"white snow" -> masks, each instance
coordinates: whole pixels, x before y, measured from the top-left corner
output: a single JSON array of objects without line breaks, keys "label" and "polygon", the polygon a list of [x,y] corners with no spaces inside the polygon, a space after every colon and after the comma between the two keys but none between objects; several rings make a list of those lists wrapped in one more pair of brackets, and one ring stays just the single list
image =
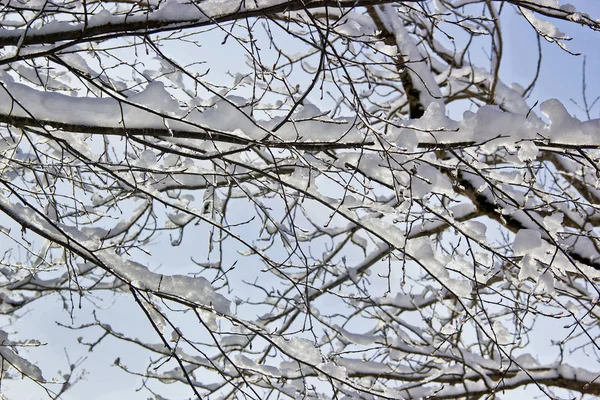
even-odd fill
[{"label": "white snow", "polygon": [[276,336],[272,340],[284,353],[293,358],[309,365],[316,365],[320,363],[322,358],[321,353],[315,346],[313,342],[304,338],[294,337],[287,339],[280,336]]},{"label": "white snow", "polygon": [[541,234],[539,231],[531,229],[521,229],[517,234],[514,240],[513,245],[513,251],[516,256],[523,256],[529,254],[537,254],[536,250],[542,247],[542,243]]},{"label": "white snow", "polygon": [[497,340],[497,343],[502,345],[507,344],[509,344],[512,340],[512,336],[508,331],[501,321],[496,320],[493,324],[492,328],[494,333]]},{"label": "white snow", "polygon": [[522,259],[519,263],[520,271],[519,269],[518,279],[525,282],[528,278],[532,278],[537,281],[537,279],[541,273],[538,269],[539,269],[539,265],[535,258],[529,254],[525,254]]},{"label": "white snow", "polygon": [[543,222],[544,227],[545,227],[552,238],[557,238],[557,233],[563,230],[562,223],[565,215],[559,212],[556,212],[551,215],[544,217]]},{"label": "white snow", "polygon": [[518,153],[518,157],[520,161],[532,161],[536,158],[539,153],[539,149],[532,141],[527,141],[520,144]]},{"label": "white snow", "polygon": [[565,45],[560,41],[565,40],[570,40],[570,38],[559,30],[555,25],[548,21],[540,19],[535,13],[520,6],[520,10],[524,17],[528,20],[535,30],[547,40],[551,42],[555,41],[562,47]]},{"label": "white snow", "polygon": [[337,332],[340,332],[343,336],[345,338],[355,344],[367,346],[371,345],[378,342],[383,344],[385,341],[383,337],[379,335],[365,334],[360,334],[352,333],[338,326],[335,326]]},{"label": "white snow", "polygon": [[0,329],[0,357],[7,363],[25,376],[40,382],[46,382],[41,371],[38,367],[19,355],[15,351],[11,349],[11,346],[17,346],[21,345],[8,339],[8,333]]}]

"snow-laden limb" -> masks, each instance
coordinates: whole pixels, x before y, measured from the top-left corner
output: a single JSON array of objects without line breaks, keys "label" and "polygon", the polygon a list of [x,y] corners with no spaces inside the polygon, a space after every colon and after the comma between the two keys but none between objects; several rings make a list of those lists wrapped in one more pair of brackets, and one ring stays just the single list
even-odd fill
[{"label": "snow-laden limb", "polygon": [[587,26],[596,31],[600,29],[599,23],[598,19],[594,19],[584,12],[578,11],[576,7],[570,3],[560,4],[555,0],[516,0],[513,3],[521,8],[533,11],[545,16],[553,18],[562,19],[578,23],[582,25]]},{"label": "snow-laden limb", "polygon": [[[28,28],[20,28],[3,31],[0,37],[0,46],[16,46],[42,44],[52,44],[64,41],[94,40],[116,34],[121,36],[136,35],[140,32],[155,33],[186,28],[195,28],[240,19],[265,16],[299,10],[309,10],[324,7],[338,8],[368,6],[394,2],[386,0],[337,1],[327,0],[315,0],[300,2],[285,0],[261,0],[250,2],[244,2],[237,0],[207,0],[199,3],[172,1],[157,3],[158,7],[145,8],[144,2],[132,15],[128,13],[113,14],[109,11],[101,9],[86,21],[55,21]],[[600,23],[584,13],[577,12],[574,8],[550,6],[521,0],[508,0],[505,2],[555,18],[577,22],[596,30],[600,29]],[[449,2],[451,6],[460,7],[464,1]],[[46,11],[51,15],[57,12],[50,7],[39,11]],[[481,2],[477,0],[468,3]]]},{"label": "snow-laden limb", "polygon": [[397,66],[410,106],[410,118],[420,118],[425,110],[434,102],[442,109],[445,108],[441,99],[441,91],[425,59],[426,55],[421,52],[415,43],[414,38],[410,36],[403,22],[390,5],[386,5],[369,9],[377,28],[386,39],[384,43],[391,46],[395,46],[395,50],[388,53],[391,58],[397,58]]},{"label": "snow-laden limb", "polygon": [[[208,102],[213,106],[201,112],[194,108],[180,108],[161,82],[152,83],[144,90],[126,99],[106,98],[83,98],[33,89],[20,83],[2,82],[0,89],[0,121],[17,126],[29,126],[39,128],[50,128],[79,133],[148,136],[161,136],[197,139],[243,145],[265,145],[271,147],[286,147],[293,146],[305,149],[359,147],[374,143],[371,138],[360,135],[352,124],[344,119],[330,119],[321,117],[321,112],[309,106],[302,107],[276,132],[271,132],[270,127],[278,126],[281,120],[276,118],[270,121],[255,121],[237,107],[244,108],[244,100],[239,98],[223,99],[216,98]],[[315,122],[324,124],[315,131]]]},{"label": "snow-laden limb", "polygon": [[41,343],[34,341],[29,341],[29,343],[19,343],[8,339],[8,333],[3,330],[0,330],[0,359],[3,364],[13,368],[24,377],[31,379],[38,382],[43,383],[45,380],[40,369],[32,363],[18,354],[13,348],[32,346],[39,346]]},{"label": "snow-laden limb", "polygon": [[566,41],[571,39],[563,33],[558,30],[555,26],[547,21],[542,20],[538,18],[532,11],[524,9],[520,9],[523,15],[531,24],[538,33],[548,41],[555,42],[560,45],[563,49],[567,50],[566,45],[563,44],[562,41]]},{"label": "snow-laden limb", "polygon": [[[435,353],[437,363],[426,370],[416,371],[411,367],[400,365],[394,366],[388,362],[365,361],[351,356],[339,356],[327,362],[320,362],[322,355],[310,340],[293,337],[289,339],[265,333],[265,338],[280,352],[290,359],[275,365],[242,355],[237,355],[225,362],[226,368],[221,371],[225,379],[233,379],[242,374],[258,386],[275,387],[288,395],[297,392],[286,384],[287,380],[301,380],[313,377],[333,381],[341,391],[348,393],[358,389],[368,393],[369,389],[352,383],[351,379],[363,379],[375,375],[390,382],[406,382],[403,386],[394,390],[395,396],[390,392],[378,394],[383,398],[416,398],[435,394],[444,398],[454,398],[460,394],[477,395],[490,391],[490,385],[499,390],[508,390],[532,381],[549,386],[560,386],[579,392],[585,385],[587,394],[600,394],[600,384],[594,382],[596,374],[583,369],[564,364],[541,365],[530,354],[524,354],[516,358],[515,362],[508,366],[497,360],[489,360],[468,352],[459,355],[432,347],[397,340],[390,346],[398,354],[416,353],[425,356]],[[177,349],[177,354],[184,362],[188,371],[204,367],[213,368],[220,364],[219,356],[208,359],[187,354],[181,349]],[[340,327],[335,327],[346,339],[355,344],[365,346],[385,343],[386,338],[375,333],[359,334],[351,333]],[[79,327],[85,329],[96,326],[117,339],[128,341],[134,340],[116,331],[108,325],[96,324]],[[149,375],[154,378],[186,382],[181,369],[176,369],[162,375]],[[262,328],[234,318],[235,323],[244,326],[244,334],[237,337],[247,338],[249,334],[261,332]],[[144,347],[168,356],[174,354],[163,346],[149,343],[139,343]],[[246,340],[228,340],[221,342],[221,346],[231,346],[234,342],[237,349],[245,347]],[[451,363],[463,359],[468,361],[463,365],[447,366],[438,361],[444,359]],[[209,389],[210,385],[197,381],[197,386]],[[483,374],[489,377],[488,382],[478,382]],[[453,384],[467,385],[458,390]],[[128,369],[125,365],[118,361],[120,368]],[[265,383],[260,381],[269,378]]]},{"label": "snow-laden limb", "polygon": [[[15,29],[4,31],[0,36],[0,46],[43,44],[51,44],[63,41],[95,40],[109,34],[118,34],[122,36],[135,35],[140,32],[151,33],[188,28],[195,28],[240,19],[265,16],[297,10],[307,10],[323,7],[333,7],[340,8],[389,3],[389,0],[366,0],[354,1],[312,0],[301,2],[286,0],[260,0],[249,2],[234,0],[206,0],[199,3],[180,1],[157,2],[158,7],[144,8],[144,4],[131,15],[127,13],[114,14],[106,10],[101,10],[90,17],[88,21],[56,21],[27,29]],[[39,11],[53,12],[52,8],[48,7]]]},{"label": "snow-laden limb", "polygon": [[[586,388],[586,392],[596,396],[600,394],[600,385],[594,382],[597,375],[593,374],[586,370],[566,365],[562,365],[554,368],[542,368],[538,371],[520,371],[513,373],[499,372],[504,376],[501,382],[501,387],[505,390],[521,386],[526,382],[533,380],[538,383],[550,386],[559,386],[576,392]],[[461,379],[461,384],[464,385],[460,390],[456,386],[442,385],[435,387],[414,387],[410,389],[399,391],[406,398],[423,398],[429,396],[434,396],[441,399],[452,399],[457,397],[457,395],[480,396],[489,392],[490,388],[482,382],[475,382]]]},{"label": "snow-laden limb", "polygon": [[[378,147],[372,134],[357,130],[350,117],[331,119],[321,117],[325,113],[311,105],[301,106],[275,133],[272,128],[281,124],[282,118],[274,118],[270,121],[254,120],[243,111],[251,101],[239,98],[214,98],[209,101],[210,107],[200,112],[193,107],[180,108],[161,82],[151,84],[144,90],[126,99],[77,97],[37,90],[19,83],[9,82],[0,86],[0,121],[16,126],[55,129],[79,133],[167,137],[204,140],[214,143],[227,143],[245,146],[255,145],[313,150]],[[600,118],[583,122],[570,116],[563,105],[556,98],[541,104],[542,113],[550,119],[550,124],[490,107],[482,107],[475,113],[466,113],[462,121],[451,121],[444,116],[443,107],[436,102],[425,109],[423,119],[412,119],[399,124],[406,129],[396,129],[389,138],[400,147],[407,147],[407,136],[412,137],[413,147],[450,149],[485,142],[488,152],[500,146],[519,146],[519,155],[523,157],[522,146],[539,146],[570,149],[599,147],[594,135],[600,130]],[[431,89],[423,87],[418,93],[429,93]],[[495,120],[502,120],[504,124],[490,124]],[[70,112],[76,107],[80,112]]]},{"label": "snow-laden limb", "polygon": [[88,262],[96,264],[119,279],[141,291],[148,291],[208,307],[213,307],[217,312],[228,313],[230,308],[230,301],[223,296],[215,292],[208,281],[202,277],[192,277],[181,275],[165,275],[152,272],[146,267],[136,262],[125,259],[117,254],[110,248],[105,248],[103,243],[99,239],[87,236],[82,232],[72,227],[64,226],[43,219],[32,210],[23,204],[11,202],[9,198],[0,193],[0,210],[20,224],[25,229],[29,229],[37,233],[41,236],[57,244],[71,247],[72,251]]}]

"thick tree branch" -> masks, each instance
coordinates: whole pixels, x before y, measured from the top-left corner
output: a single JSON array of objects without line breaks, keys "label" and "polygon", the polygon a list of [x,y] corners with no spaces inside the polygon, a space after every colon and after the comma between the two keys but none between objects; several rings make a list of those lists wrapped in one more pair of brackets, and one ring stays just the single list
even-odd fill
[{"label": "thick tree branch", "polygon": [[[269,1],[250,1],[230,0],[225,2],[219,1],[219,7],[214,7],[215,0],[186,5],[189,10],[189,14],[182,13],[174,18],[160,8],[145,15],[126,16],[115,16],[109,23],[95,24],[68,24],[62,23],[54,29],[46,26],[39,29],[3,31],[0,35],[0,46],[32,45],[37,44],[53,44],[64,41],[83,42],[102,40],[117,37],[125,37],[130,35],[149,34],[184,29],[190,29],[228,22],[242,20],[246,18],[264,17],[276,14],[294,11],[308,10],[325,7],[341,8],[365,6],[395,2],[388,0],[309,0],[303,1],[289,0],[276,3]],[[221,9],[231,9],[224,14]]]}]

